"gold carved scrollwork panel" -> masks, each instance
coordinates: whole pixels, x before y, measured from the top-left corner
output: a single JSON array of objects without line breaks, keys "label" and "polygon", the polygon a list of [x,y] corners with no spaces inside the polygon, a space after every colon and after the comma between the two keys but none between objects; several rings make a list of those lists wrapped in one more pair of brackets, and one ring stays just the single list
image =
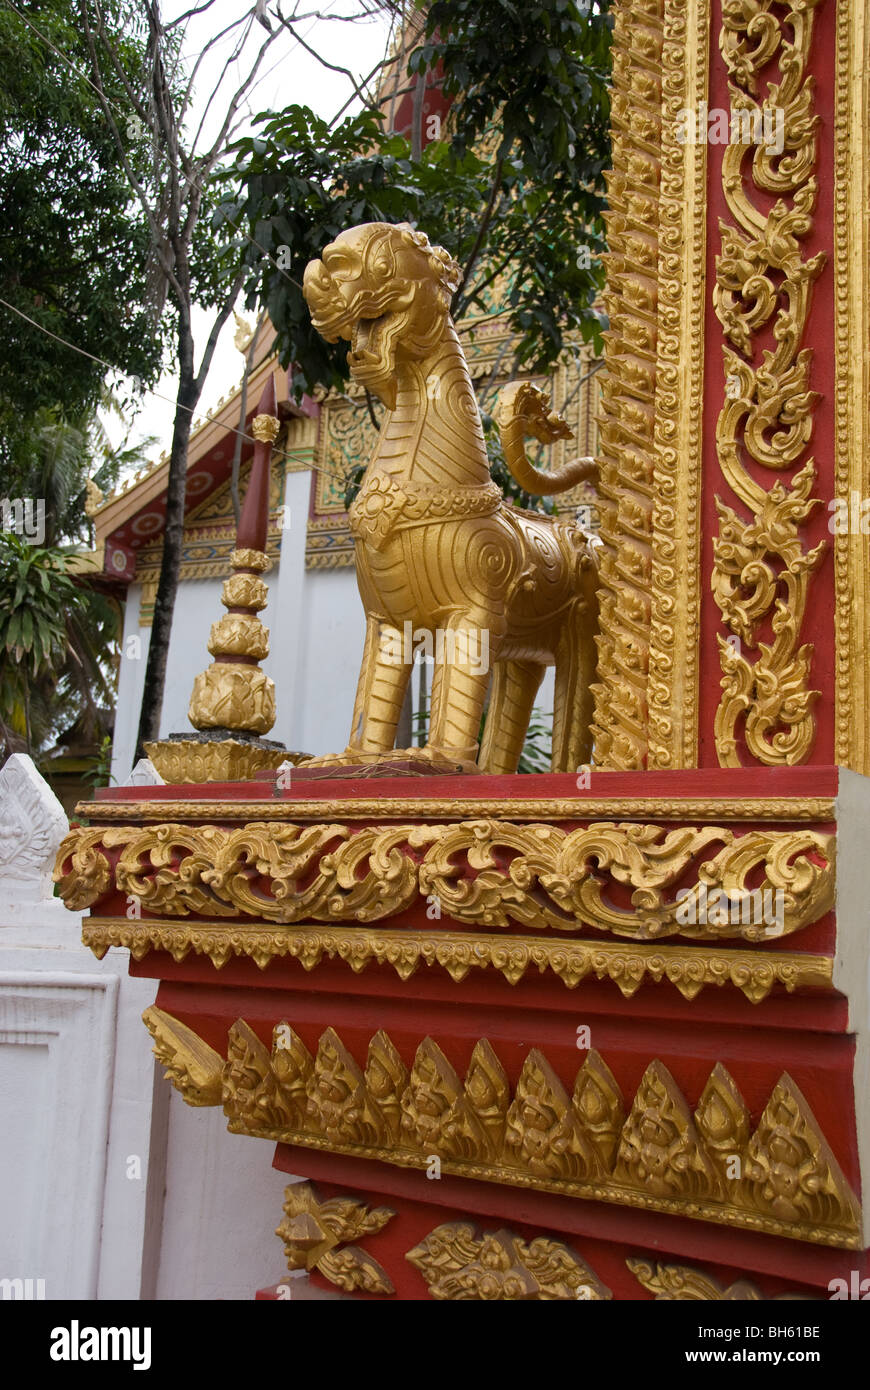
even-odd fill
[{"label": "gold carved scrollwork panel", "polygon": [[[822,500],[814,494],[817,467],[808,453],[818,395],[810,385],[813,350],[805,340],[812,290],[826,264],[826,253],[806,256],[802,245],[813,230],[818,184],[814,79],[808,72],[818,0],[792,7],[783,0],[749,0],[748,4],[724,9],[720,42],[733,116],[779,135],[767,141],[732,140],[723,153],[722,184],[729,217],[721,221],[714,304],[724,337],[725,393],[715,433],[721,473],[742,510],[716,496],[720,532],[714,541],[713,594],[730,636],[718,636],[723,690],[713,726],[720,765],[737,766],[746,761],[769,766],[801,764],[809,758],[815,741],[815,703],[820,693],[809,684],[813,647],[800,639],[812,579],[826,545],[807,546],[804,527]],[[761,480],[765,469],[776,475],[769,486]]]},{"label": "gold carved scrollwork panel", "polygon": [[[661,826],[602,821],[569,832],[553,825],[484,820],[445,825],[396,825],[355,829],[339,823],[301,825],[261,822],[230,830],[212,825],[162,824],[139,828],[75,827],[60,846],[55,874],[64,902],[79,909],[96,905],[113,890],[135,898],[143,912],[171,917],[218,916],[287,923],[319,921],[368,923],[390,917],[416,902],[437,899],[445,916],[466,926],[574,931],[582,927],[643,942],[674,936],[707,940],[737,937],[752,942],[788,935],[819,919],[834,905],[834,837],[808,829],[754,829],[739,835],[726,826],[689,826],[668,830]],[[773,921],[750,909],[756,893],[777,895],[779,907]],[[706,912],[713,891],[730,906],[728,911]]]}]

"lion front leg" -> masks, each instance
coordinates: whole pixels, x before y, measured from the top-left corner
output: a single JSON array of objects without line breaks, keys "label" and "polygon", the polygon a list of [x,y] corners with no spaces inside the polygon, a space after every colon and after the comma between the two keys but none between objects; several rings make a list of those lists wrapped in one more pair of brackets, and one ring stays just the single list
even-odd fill
[{"label": "lion front leg", "polygon": [[396,628],[369,617],[367,621],[366,639],[347,754],[375,755],[390,752],[394,747],[397,726],[413,664],[410,653],[406,651],[403,634]]},{"label": "lion front leg", "polygon": [[378,619],[368,617],[364,649],[348,746],[342,754],[333,754],[306,760],[305,767],[332,767],[375,762],[393,750],[397,725],[413,663],[407,660],[402,636],[396,628],[381,624]]}]

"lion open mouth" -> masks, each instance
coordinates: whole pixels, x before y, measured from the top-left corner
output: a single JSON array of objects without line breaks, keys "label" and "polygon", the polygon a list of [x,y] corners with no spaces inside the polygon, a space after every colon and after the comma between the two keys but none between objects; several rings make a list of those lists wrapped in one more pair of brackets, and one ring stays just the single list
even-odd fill
[{"label": "lion open mouth", "polygon": [[371,357],[377,357],[379,350],[378,344],[379,332],[387,317],[386,313],[374,319],[359,318],[354,326],[351,338],[351,351],[354,355],[365,354]]}]

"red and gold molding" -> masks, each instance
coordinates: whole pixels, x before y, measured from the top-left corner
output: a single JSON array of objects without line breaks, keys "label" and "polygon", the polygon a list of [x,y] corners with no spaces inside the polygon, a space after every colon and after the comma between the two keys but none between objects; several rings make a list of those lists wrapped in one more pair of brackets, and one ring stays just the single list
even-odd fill
[{"label": "red and gold molding", "polygon": [[[251,799],[255,783],[188,788],[147,788],[147,799],[120,788],[80,807],[91,823],[72,827],[58,854],[56,876],[62,898],[73,910],[89,909],[82,938],[100,957],[112,946],[127,947],[138,962],[154,951],[180,962],[193,952],[221,968],[232,959],[249,959],[262,970],[278,958],[299,961],[307,971],[337,959],[356,971],[386,966],[404,981],[423,965],[459,984],[470,975],[499,974],[512,985],[538,973],[574,990],[583,981],[609,981],[630,998],[641,985],[664,984],[691,1001],[710,985],[737,989],[755,1004],[776,992],[831,991],[835,884],[834,776],[794,772],[776,797],[730,796],[733,773],[715,774],[712,795],[681,795],[692,774],[599,775],[598,782],[614,785],[615,796],[520,795],[539,780],[559,793],[574,778],[415,778],[413,795],[395,796],[396,779],[386,779],[382,797],[360,796],[360,781],[316,782],[300,771],[295,793]],[[493,796],[491,783],[502,783],[506,796]]]},{"label": "red and gold molding", "polygon": [[[448,1301],[767,1301],[813,1300],[828,1297],[828,1289],[811,1278],[801,1283],[799,1275],[749,1271],[711,1261],[709,1250],[692,1257],[663,1257],[661,1250],[640,1250],[638,1241],[602,1239],[600,1233],[563,1233],[524,1221],[501,1222],[497,1216],[423,1200],[402,1200],[397,1207],[374,1207],[374,1198],[361,1198],[340,1187],[319,1180],[293,1183],[286,1191],[285,1218],[278,1230],[290,1270],[306,1269],[316,1285],[368,1297]],[[287,1297],[293,1286],[278,1284],[259,1290],[257,1299],[275,1300]],[[285,1169],[285,1150],[279,1156],[279,1167]]]},{"label": "red and gold molding", "polygon": [[[390,919],[424,903],[435,909],[429,915],[467,926],[567,931],[584,929],[645,942],[675,937],[705,941],[732,939],[768,944],[822,920],[834,902],[834,837],[808,828],[737,830],[720,826],[665,827],[643,823],[594,822],[570,831],[550,824],[521,824],[504,819],[352,827],[336,821],[311,825],[253,822],[237,828],[172,823],[133,827],[74,827],[59,848],[56,874],[62,899],[73,909],[92,908],[120,895],[136,901],[138,911],[171,917],[219,917],[288,923],[316,921],[367,923]],[[726,898],[728,910],[706,912],[713,892]]]},{"label": "red and gold molding", "polygon": [[125,947],[138,962],[152,952],[164,952],[180,963],[191,953],[207,957],[218,970],[233,958],[251,958],[262,971],[276,958],[297,959],[308,972],[329,958],[343,961],[357,973],[372,965],[388,965],[403,982],[424,966],[443,970],[457,985],[472,972],[492,971],[514,986],[534,971],[555,976],[572,990],[585,980],[609,980],[629,999],[644,984],[665,981],[691,1001],[707,986],[734,987],[753,1003],[760,1003],[777,986],[787,991],[830,990],[833,985],[833,958],[806,952],[765,952],[609,942],[553,941],[534,936],[501,936],[472,932],[422,931],[409,927],[381,929],[315,925],[247,926],[215,921],[180,924],[165,920],[102,917],[85,919],[81,939],[100,960],[111,947]]},{"label": "red and gold molding", "polygon": [[384,1029],[369,1039],[364,1068],[331,1026],[320,1036],[314,1057],[293,1027],[283,1020],[274,1026],[271,1052],[241,1018],[229,1029],[226,1061],[186,1024],[154,1005],[143,1015],[169,1079],[195,1105],[222,1103],[232,1132],[425,1170],[435,1156],[444,1172],[475,1179],[674,1215],[792,1239],[853,1249],[860,1246],[860,1208],[805,1098],[793,1078],[784,1072],[765,1099],[756,1124],[730,1072],[719,1062],[711,1070],[693,1111],[669,1069],[657,1058],[647,1064],[633,1097],[625,1097],[604,1057],[592,1048],[567,1088],[542,1050],[528,1051],[513,1085],[493,1045],[484,1037],[473,1047],[464,1083],[439,1045],[429,1036],[420,1041],[408,1066]]},{"label": "red and gold molding", "polygon": [[[74,827],[58,858],[58,878],[67,902],[89,907],[83,938],[99,956],[114,945],[130,949],[132,974],[162,981],[149,1021],[163,1064],[189,1104],[224,1107],[231,1131],[277,1143],[283,1169],[318,1184],[286,1210],[281,1233],[290,1265],[358,1297],[468,1297],[478,1265],[492,1272],[486,1290],[522,1289],[524,1297],[642,1297],[737,1297],[816,1296],[842,1256],[863,1260],[850,1008],[834,976],[838,946],[836,844],[853,844],[836,769],[601,774],[579,795],[574,778],[445,777],[318,780],[299,768],[290,791],[263,782],[112,790],[87,806],[89,825]],[[678,921],[677,893],[756,891],[763,884],[783,894],[783,918],[775,934],[750,921]],[[435,1244],[455,1245],[455,1280],[426,1282]],[[620,1251],[617,1265],[589,1252],[592,1237]],[[409,1225],[416,1199],[437,1190],[437,1201]],[[764,1252],[780,1247],[780,1282]],[[644,1261],[644,1286],[627,1262]],[[367,1218],[394,1212],[377,1230]],[[544,1263],[539,1238],[555,1245]]]}]

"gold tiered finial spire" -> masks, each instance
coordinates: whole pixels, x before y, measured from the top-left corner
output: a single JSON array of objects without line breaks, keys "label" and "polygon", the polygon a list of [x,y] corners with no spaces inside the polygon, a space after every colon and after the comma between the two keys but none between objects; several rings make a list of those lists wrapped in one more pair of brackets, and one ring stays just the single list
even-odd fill
[{"label": "gold tiered finial spire", "polygon": [[194,680],[188,718],[197,730],[224,729],[264,735],[273,727],[276,718],[274,682],[259,669],[258,663],[269,654],[269,634],[257,615],[267,604],[268,590],[260,576],[272,566],[266,553],[271,449],[279,429],[273,377],[268,378],[252,428],[255,440],[254,458],[239,525],[236,547],[229,560],[234,573],[223,583],[222,602],[228,612],[212,625],[208,649],[216,660]]},{"label": "gold tiered finial spire", "polygon": [[269,653],[269,633],[257,615],[268,603],[268,589],[261,576],[272,566],[267,554],[271,449],[280,428],[273,377],[268,378],[251,428],[255,440],[253,461],[237,533],[236,546],[229,560],[233,571],[223,586],[221,601],[228,611],[211,626],[208,648],[215,660],[194,681],[188,716],[199,736],[175,737],[145,747],[164,779],[173,782],[242,779],[262,769],[279,766],[287,757],[286,749],[262,738],[274,725],[276,714],[274,682],[258,666]]}]

